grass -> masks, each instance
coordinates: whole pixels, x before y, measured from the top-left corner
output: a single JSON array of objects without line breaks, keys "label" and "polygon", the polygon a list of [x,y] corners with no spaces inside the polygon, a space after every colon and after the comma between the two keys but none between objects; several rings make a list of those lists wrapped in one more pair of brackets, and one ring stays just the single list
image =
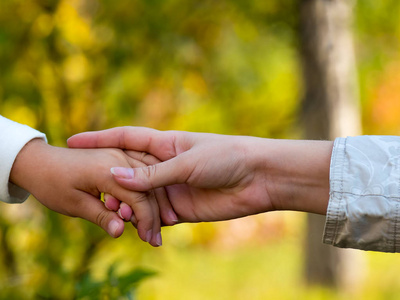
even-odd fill
[{"label": "grass", "polygon": [[[358,299],[366,300],[371,299],[400,299],[400,278],[399,274],[400,256],[396,254],[389,254],[357,251],[353,253],[359,262],[356,270],[350,271],[345,278],[348,284],[344,290],[332,290],[322,287],[305,285],[303,277],[303,263],[302,236],[289,235],[283,238],[277,238],[269,240],[262,244],[245,244],[230,248],[203,246],[175,245],[164,244],[163,248],[146,251],[142,258],[143,263],[151,269],[158,271],[158,275],[143,282],[137,292],[137,300],[150,300],[169,299],[180,300],[227,299],[231,300],[248,299],[278,299],[287,300],[296,299],[319,300],[323,299],[330,300]],[[166,241],[174,231],[170,230],[166,236]]]}]

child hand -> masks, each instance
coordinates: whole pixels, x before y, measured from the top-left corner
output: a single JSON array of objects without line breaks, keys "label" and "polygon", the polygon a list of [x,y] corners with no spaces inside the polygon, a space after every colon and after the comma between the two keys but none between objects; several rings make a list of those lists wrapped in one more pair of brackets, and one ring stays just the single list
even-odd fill
[{"label": "child hand", "polygon": [[10,176],[10,181],[33,194],[37,200],[50,209],[68,216],[79,217],[90,221],[100,226],[113,237],[118,237],[123,233],[124,223],[114,212],[107,210],[99,199],[102,192],[110,194],[119,199],[123,199],[133,210],[137,221],[137,227],[140,238],[154,246],[161,245],[161,227],[157,202],[155,198],[156,194],[152,191],[143,193],[128,190],[120,186],[114,181],[109,168],[117,166],[134,167],[136,160],[129,157],[120,149],[71,149],[54,147],[47,144],[42,140],[36,139],[28,143],[19,153],[14,163]]}]

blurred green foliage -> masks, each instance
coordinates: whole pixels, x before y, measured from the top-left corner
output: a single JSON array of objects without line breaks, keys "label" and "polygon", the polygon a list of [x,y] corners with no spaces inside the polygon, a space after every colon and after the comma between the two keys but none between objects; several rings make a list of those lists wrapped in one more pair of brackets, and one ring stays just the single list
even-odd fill
[{"label": "blurred green foliage", "polygon": [[[51,144],[65,146],[65,140],[74,133],[123,125],[149,126],[160,129],[174,129],[250,135],[278,138],[296,138],[302,136],[297,124],[297,114],[302,94],[301,75],[298,48],[298,14],[299,0],[238,0],[202,1],[186,0],[0,0],[0,114],[45,132]],[[122,238],[114,241],[98,228],[87,222],[58,215],[42,207],[32,200],[22,205],[1,205],[0,224],[0,299],[70,299],[86,296],[95,289],[99,298],[110,299],[126,296],[136,290],[136,280],[152,271],[141,273],[140,268],[155,270],[158,274],[138,287],[140,299],[241,299],[250,295],[252,299],[278,298],[283,299],[339,299],[333,291],[306,290],[301,281],[301,256],[302,218],[295,214],[287,218],[275,213],[230,223],[182,225],[166,230],[164,249],[152,249],[139,241],[133,229],[128,229]],[[398,134],[400,114],[399,100],[400,90],[399,22],[400,2],[395,0],[380,1],[364,0],[356,3],[354,28],[365,134]],[[395,298],[400,295],[396,273],[385,284],[378,276],[370,273],[359,299]],[[388,265],[393,256],[379,256],[379,263],[371,258],[375,274],[384,274],[382,267]]]},{"label": "blurred green foliage", "polygon": [[122,125],[145,125],[163,129],[168,128],[213,131],[228,133],[285,136],[294,118],[299,91],[299,77],[296,47],[296,15],[294,1],[276,1],[272,3],[232,1],[122,1],[18,1],[2,0],[0,23],[1,102],[3,114],[28,123],[46,132],[51,142],[62,145],[68,136],[79,131]]},{"label": "blurred green foliage", "polygon": [[77,298],[82,299],[123,299],[134,299],[134,295],[133,290],[137,283],[144,279],[146,277],[153,275],[154,273],[147,270],[136,269],[128,274],[120,275],[115,274],[115,266],[111,265],[108,270],[107,276],[104,280],[100,281],[93,280],[90,274],[87,274],[77,285]]}]

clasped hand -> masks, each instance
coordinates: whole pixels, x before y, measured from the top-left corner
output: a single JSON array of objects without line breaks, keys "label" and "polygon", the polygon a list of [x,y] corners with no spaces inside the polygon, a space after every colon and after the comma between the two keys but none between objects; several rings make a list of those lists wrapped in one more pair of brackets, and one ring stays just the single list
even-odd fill
[{"label": "clasped hand", "polygon": [[[329,167],[332,142],[275,140],[238,136],[232,136],[174,131],[159,131],[147,128],[129,127],[122,127],[96,132],[89,132],[76,135],[67,140],[70,148],[122,148],[125,155],[136,162],[136,166],[113,165],[111,170],[114,182],[125,190],[146,193],[154,193],[150,204],[145,207],[152,209],[152,216],[164,225],[172,225],[181,222],[197,222],[226,220],[274,210],[288,209],[325,214],[329,197]],[[106,205],[109,209],[123,211],[128,215],[132,214],[131,220],[138,230],[144,216],[139,207],[136,209],[125,195],[115,193],[106,197]]]}]

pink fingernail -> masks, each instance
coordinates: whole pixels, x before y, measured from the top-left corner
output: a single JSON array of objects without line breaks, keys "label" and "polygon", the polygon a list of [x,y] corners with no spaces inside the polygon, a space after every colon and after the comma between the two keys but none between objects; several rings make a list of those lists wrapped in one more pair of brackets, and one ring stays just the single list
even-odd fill
[{"label": "pink fingernail", "polygon": [[105,200],[104,204],[107,209],[112,210],[108,205],[106,201]]},{"label": "pink fingernail", "polygon": [[132,179],[134,174],[134,173],[133,169],[129,168],[119,167],[113,167],[115,168],[111,168],[111,173],[117,177],[124,179]]},{"label": "pink fingernail", "polygon": [[130,220],[132,215],[132,210],[127,204],[123,203],[122,202],[119,211],[121,215],[121,217],[125,220]]},{"label": "pink fingernail", "polygon": [[119,223],[117,221],[113,220],[109,223],[109,232],[113,237],[115,236],[117,231],[119,228]]}]

